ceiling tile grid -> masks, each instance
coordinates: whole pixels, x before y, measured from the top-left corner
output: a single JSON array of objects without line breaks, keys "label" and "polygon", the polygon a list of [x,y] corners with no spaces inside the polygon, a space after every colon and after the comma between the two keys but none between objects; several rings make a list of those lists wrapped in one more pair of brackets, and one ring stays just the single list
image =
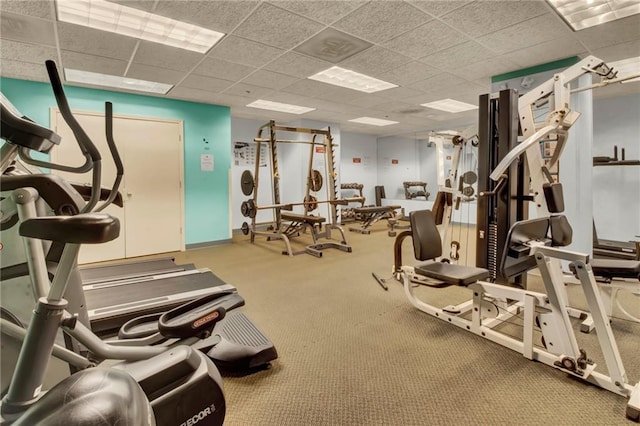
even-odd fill
[{"label": "ceiling tile grid", "polygon": [[[0,0],[0,74],[7,77],[46,81],[45,59],[61,59],[60,67],[176,84],[165,97],[231,106],[232,115],[266,120],[273,118],[287,120],[306,118],[339,122],[343,128],[370,134],[388,134],[409,129],[443,126],[475,119],[477,112],[450,114],[422,107],[422,103],[449,97],[476,105],[479,94],[489,92],[491,76],[577,55],[582,57],[591,54],[612,61],[640,55],[640,14],[577,32],[572,31],[545,1],[519,0],[374,1],[294,0],[250,1],[240,0],[111,0],[116,3],[223,32],[227,35],[209,51],[203,54],[62,22],[55,21],[55,3],[51,1]],[[311,75],[336,65],[395,84],[396,88],[369,94],[307,79]],[[257,98],[315,108],[313,112],[300,116],[245,107]],[[380,127],[351,123],[347,121],[361,115],[400,121],[397,125]],[[325,48],[334,48],[346,58],[317,55]],[[349,42],[363,50],[354,54],[347,50]],[[639,83],[624,85],[629,90],[640,92]]]}]

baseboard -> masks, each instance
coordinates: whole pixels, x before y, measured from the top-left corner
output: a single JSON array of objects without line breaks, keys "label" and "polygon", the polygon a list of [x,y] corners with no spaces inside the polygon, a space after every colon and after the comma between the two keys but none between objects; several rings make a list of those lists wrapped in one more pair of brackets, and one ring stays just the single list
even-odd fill
[{"label": "baseboard", "polygon": [[232,239],[224,239],[226,240],[221,240],[205,242],[189,244],[186,244],[185,247],[186,250],[193,249],[204,248],[221,245],[228,244],[232,243]]}]

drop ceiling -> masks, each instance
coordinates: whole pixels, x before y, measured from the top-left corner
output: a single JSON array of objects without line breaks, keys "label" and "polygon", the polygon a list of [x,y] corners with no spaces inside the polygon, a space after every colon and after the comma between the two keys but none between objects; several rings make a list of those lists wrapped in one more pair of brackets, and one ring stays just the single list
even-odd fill
[{"label": "drop ceiling", "polygon": [[[244,1],[218,1],[118,0],[117,3],[226,33],[225,37],[209,51],[203,54],[57,21],[54,1],[1,0],[0,5],[0,76],[47,82],[44,60],[55,59],[59,67],[110,74],[171,84],[174,88],[162,97],[230,106],[233,117],[286,122],[301,119],[339,123],[341,130],[383,136],[449,128],[474,123],[478,111],[450,114],[419,106],[425,103],[448,98],[477,105],[478,96],[491,90],[491,76],[573,56],[594,55],[608,62],[640,55],[640,14],[576,32],[572,31],[545,1],[540,1]],[[396,88],[368,94],[307,79],[311,75],[335,65],[396,84]],[[299,116],[245,107],[257,99],[313,107],[314,111]],[[640,91],[640,82],[600,89],[600,96]],[[347,121],[362,116],[397,121],[394,125],[382,127],[364,125]]]}]

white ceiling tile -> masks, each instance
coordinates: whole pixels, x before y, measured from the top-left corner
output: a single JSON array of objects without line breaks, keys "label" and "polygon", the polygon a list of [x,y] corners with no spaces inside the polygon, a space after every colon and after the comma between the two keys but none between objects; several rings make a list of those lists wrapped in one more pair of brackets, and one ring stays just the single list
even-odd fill
[{"label": "white ceiling tile", "polygon": [[189,71],[205,57],[200,53],[174,47],[146,41],[141,41],[132,62],[179,71]]},{"label": "white ceiling tile", "polygon": [[57,25],[60,48],[65,50],[128,61],[133,53],[137,40],[133,38],[77,25],[59,22]]},{"label": "white ceiling tile", "polygon": [[278,90],[290,85],[299,80],[297,77],[287,75],[264,70],[259,70],[242,80],[243,83],[251,84],[257,86]]},{"label": "white ceiling tile", "polygon": [[420,81],[411,84],[410,87],[418,89],[424,92],[433,92],[437,90],[441,90],[448,87],[459,84],[464,83],[466,80],[449,73],[441,73],[436,75]]},{"label": "white ceiling tile", "polygon": [[442,17],[443,21],[455,28],[459,28],[463,32],[471,36],[475,37],[497,31],[501,29],[530,19],[535,17],[549,13],[549,9],[544,1],[535,0],[537,1],[476,1],[449,13]]},{"label": "white ceiling tile", "polygon": [[469,40],[468,37],[437,20],[433,20],[390,41],[383,44],[390,49],[411,57],[415,59],[421,58],[430,54],[465,42]]},{"label": "white ceiling tile", "polygon": [[327,1],[305,0],[307,1],[269,1],[274,5],[283,8],[302,16],[326,24],[330,24],[334,22],[360,6],[364,5],[367,1],[337,1],[333,0]]},{"label": "white ceiling tile", "polygon": [[211,58],[207,58],[192,72],[195,74],[232,81],[238,81],[245,77],[255,70],[255,68],[228,62],[219,59]]},{"label": "white ceiling tile", "polygon": [[334,122],[338,123],[344,120],[345,116],[341,113],[331,111],[321,110],[315,110],[304,114],[304,117],[308,119],[323,120],[329,122]]},{"label": "white ceiling tile", "polygon": [[226,105],[234,107],[235,106],[244,106],[256,100],[256,97],[251,97],[239,96],[231,94],[225,93],[219,94],[211,94],[211,98],[217,103],[221,105]]},{"label": "white ceiling tile", "polygon": [[340,67],[352,70],[371,76],[375,77],[390,70],[411,62],[410,58],[379,46],[373,46],[339,63]]},{"label": "white ceiling tile", "polygon": [[150,81],[169,84],[177,84],[184,76],[185,73],[155,66],[133,63],[130,66],[127,72],[126,77],[137,79]]},{"label": "white ceiling tile", "polygon": [[327,84],[312,80],[307,79],[303,79],[296,82],[282,89],[281,91],[295,94],[304,96],[315,97],[322,96],[331,86]]},{"label": "white ceiling tile", "polygon": [[498,53],[509,53],[524,48],[536,45],[550,40],[566,38],[573,38],[573,32],[562,22],[554,16],[550,14],[546,14],[486,35],[478,38],[478,42],[490,49]]},{"label": "white ceiling tile", "polygon": [[0,16],[0,33],[3,39],[42,45],[55,46],[55,41],[54,24],[50,21],[24,15],[3,12]]},{"label": "white ceiling tile", "polygon": [[48,74],[44,65],[36,64],[37,63],[24,62],[2,59],[1,72],[2,77],[44,82],[49,82]]},{"label": "white ceiling tile", "polygon": [[239,96],[244,96],[248,97],[261,98],[267,95],[272,92],[272,89],[256,86],[244,83],[238,83],[232,86],[231,86],[223,91],[223,94]]},{"label": "white ceiling tile", "polygon": [[155,13],[178,20],[194,24],[228,34],[258,5],[259,1],[240,1],[236,0],[226,1],[222,0],[206,1],[200,1],[190,0],[188,1],[159,1],[154,13]]},{"label": "white ceiling tile", "polygon": [[407,3],[398,1],[372,1],[356,10],[333,25],[336,28],[353,35],[375,43],[382,43],[393,38],[426,22],[433,19],[430,15],[426,14]]},{"label": "white ceiling tile", "polygon": [[487,59],[483,61],[476,62],[470,65],[455,68],[450,72],[467,80],[474,80],[485,77],[489,77],[520,69],[520,66],[508,60],[504,57],[497,57],[495,58]]},{"label": "white ceiling tile", "polygon": [[184,80],[180,82],[179,87],[203,90],[213,92],[220,92],[227,88],[233,84],[233,82],[225,80],[215,78],[207,77],[192,74],[187,76]]},{"label": "white ceiling tile", "polygon": [[640,38],[633,41],[610,46],[592,51],[592,54],[601,59],[607,61],[615,61],[632,57],[640,56]]},{"label": "white ceiling tile", "polygon": [[31,0],[27,1],[23,0],[2,0],[0,3],[0,10],[1,14],[7,13],[7,12],[51,20],[53,19],[52,8],[53,2],[46,0],[41,1],[39,0]]},{"label": "white ceiling tile", "polygon": [[323,61],[293,52],[288,52],[273,61],[264,67],[264,69],[298,77],[305,78],[323,70],[330,68],[333,64],[329,62]]},{"label": "white ceiling tile", "polygon": [[203,90],[184,87],[178,87],[171,89],[167,96],[173,99],[178,99],[195,102],[199,102],[211,104],[222,105],[227,105],[221,102],[214,99],[215,94],[211,92]]},{"label": "white ceiling tile", "polygon": [[459,8],[471,2],[471,0],[461,1],[456,0],[452,0],[436,1],[431,0],[427,1],[409,1],[409,3],[422,10],[436,17],[439,17],[451,11]]},{"label": "white ceiling tile", "polygon": [[385,81],[402,86],[424,79],[439,73],[440,71],[430,66],[420,62],[413,61],[379,74],[377,77]]},{"label": "white ceiling tile", "polygon": [[213,48],[208,57],[223,59],[227,61],[254,67],[260,67],[270,62],[282,54],[284,50],[273,47],[260,43],[231,35],[227,36]]},{"label": "white ceiling tile", "polygon": [[373,109],[388,113],[400,113],[404,111],[416,109],[416,105],[407,102],[395,101],[387,101],[389,102],[382,103],[374,106]]},{"label": "white ceiling tile", "polygon": [[585,47],[577,40],[573,38],[562,38],[560,39],[555,39],[532,46],[516,50],[505,55],[505,57],[522,68],[533,66],[566,58],[572,56],[582,55],[586,53]]},{"label": "white ceiling tile", "polygon": [[357,95],[346,98],[343,102],[349,105],[366,108],[371,108],[377,105],[382,103],[387,102],[387,99],[377,96],[373,94],[364,94],[362,95]]},{"label": "white ceiling tile", "polygon": [[256,11],[247,18],[238,28],[234,30],[233,34],[244,38],[261,42],[273,46],[285,49],[290,49],[320,31],[323,27],[322,25],[313,21],[306,19],[280,8],[271,5],[267,3],[262,3]]},{"label": "white ceiling tile", "polygon": [[305,106],[312,107],[317,107],[310,104],[316,100],[307,96],[299,95],[291,93],[280,91],[279,92],[271,92],[266,100],[268,100],[276,102],[287,103],[295,105]]},{"label": "white ceiling tile", "polygon": [[605,25],[592,27],[576,32],[575,35],[579,40],[583,42],[588,49],[593,50],[621,43],[640,39],[640,14],[636,14],[616,21],[610,22]]},{"label": "white ceiling tile", "polygon": [[27,62],[39,64],[44,67],[44,62],[48,59],[57,59],[57,51],[54,47],[33,45],[31,44],[21,43],[8,40],[3,40],[0,44],[0,58],[4,60],[13,60],[21,62]]},{"label": "white ceiling tile", "polygon": [[63,50],[61,51],[62,63],[62,67],[106,74],[113,75],[123,76],[128,63],[125,61],[109,58]]},{"label": "white ceiling tile", "polygon": [[428,64],[442,71],[451,72],[457,68],[467,66],[480,61],[497,56],[497,54],[473,41],[469,41],[464,43],[456,45],[424,57],[420,58],[420,62]]},{"label": "white ceiling tile", "polygon": [[148,12],[152,12],[154,8],[155,4],[155,0],[109,0],[110,2],[119,4],[123,6],[130,7]]},{"label": "white ceiling tile", "polygon": [[423,92],[413,87],[396,87],[398,88],[393,88],[382,91],[376,94],[379,96],[387,99],[396,100],[400,101],[407,98],[417,96]]}]

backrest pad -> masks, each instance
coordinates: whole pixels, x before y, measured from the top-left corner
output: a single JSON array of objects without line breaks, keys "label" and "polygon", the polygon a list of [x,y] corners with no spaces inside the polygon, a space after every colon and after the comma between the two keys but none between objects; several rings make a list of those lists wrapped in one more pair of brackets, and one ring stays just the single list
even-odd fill
[{"label": "backrest pad", "polygon": [[442,247],[441,238],[436,225],[433,214],[430,210],[419,210],[411,212],[409,216],[410,220],[413,244],[414,248],[414,254],[416,259],[422,261],[436,259],[442,255]]}]

